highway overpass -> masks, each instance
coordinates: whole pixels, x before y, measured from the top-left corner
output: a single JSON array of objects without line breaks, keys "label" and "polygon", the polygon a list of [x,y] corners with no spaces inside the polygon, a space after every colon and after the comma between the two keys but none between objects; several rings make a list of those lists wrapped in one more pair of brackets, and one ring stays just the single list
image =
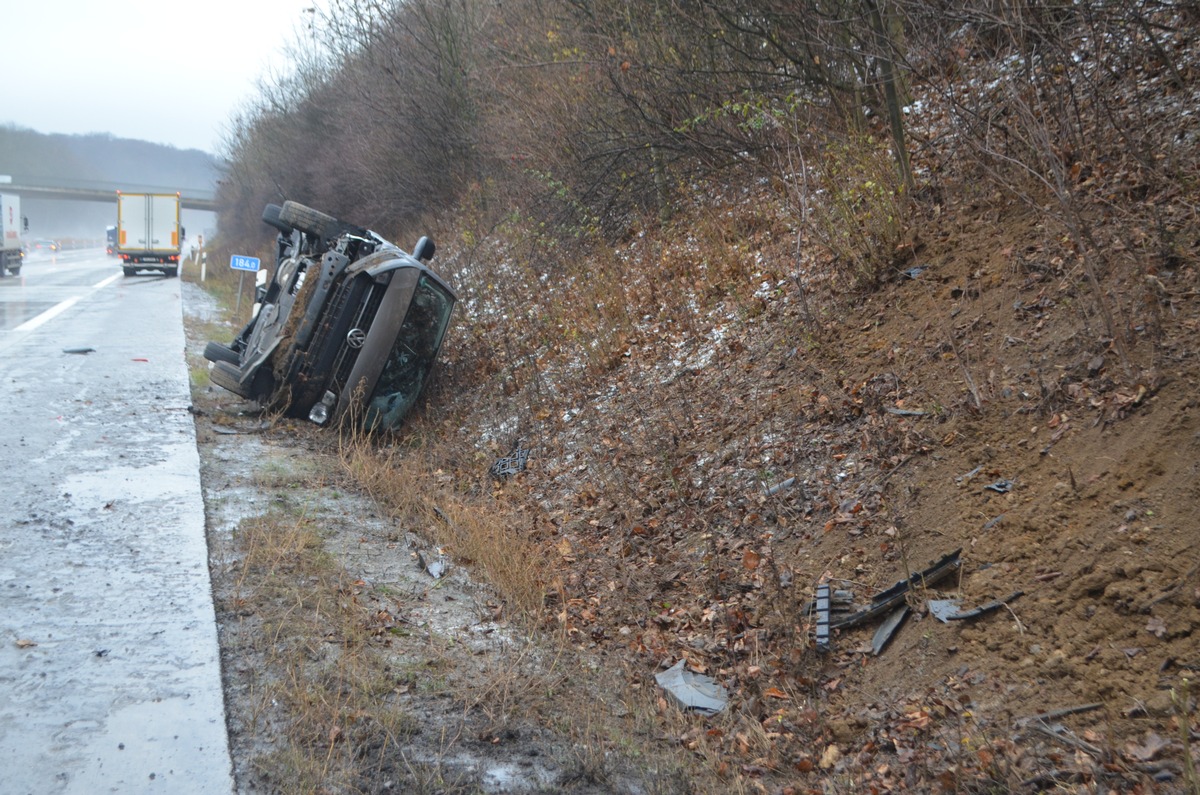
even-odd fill
[{"label": "highway overpass", "polygon": [[15,182],[9,183],[0,183],[0,192],[15,194],[27,198],[75,200],[115,203],[118,190],[125,193],[180,193],[181,208],[211,211],[217,210],[213,190],[182,189],[160,186],[144,186],[132,185],[104,188],[99,186],[95,187],[36,185]]}]

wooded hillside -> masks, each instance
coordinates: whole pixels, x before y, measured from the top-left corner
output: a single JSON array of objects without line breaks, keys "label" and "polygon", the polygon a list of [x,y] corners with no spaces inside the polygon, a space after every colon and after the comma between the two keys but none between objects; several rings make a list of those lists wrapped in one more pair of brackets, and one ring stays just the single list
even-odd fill
[{"label": "wooded hillside", "polygon": [[[1190,0],[1052,3],[1027,0],[699,0],[675,2],[411,0],[402,4],[341,0],[300,46],[295,69],[232,125],[220,228],[228,246],[268,246],[261,207],[289,198],[383,233],[405,246],[430,233],[461,300],[433,389],[401,438],[362,454],[401,474],[367,483],[402,526],[427,535],[492,581],[506,605],[599,661],[570,703],[598,703],[584,734],[601,748],[585,781],[601,792],[651,753],[679,752],[660,792],[1199,792],[1192,759],[1197,722],[1187,689],[1200,667],[1198,408],[1200,97],[1200,6]],[[957,580],[940,585],[968,608],[989,604],[997,610],[943,625],[930,614],[925,583],[904,603],[913,616],[892,642],[872,649],[874,626],[836,630],[829,651],[816,649],[811,603],[819,582],[852,591],[859,604],[958,549],[964,558]],[[729,688],[730,710],[706,723],[657,700],[656,673],[681,660]],[[527,450],[528,470],[509,480],[488,479],[487,465],[515,448]]]}]

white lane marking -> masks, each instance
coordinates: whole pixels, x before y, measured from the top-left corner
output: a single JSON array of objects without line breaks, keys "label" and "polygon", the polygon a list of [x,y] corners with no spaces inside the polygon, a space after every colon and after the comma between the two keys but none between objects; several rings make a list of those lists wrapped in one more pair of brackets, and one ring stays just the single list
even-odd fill
[{"label": "white lane marking", "polygon": [[80,297],[73,297],[62,302],[14,328],[14,332],[23,332],[33,330],[57,316],[68,309],[80,300]]},{"label": "white lane marking", "polygon": [[[13,332],[26,332],[37,328],[65,311],[81,300],[82,296],[77,296],[63,301],[31,319],[15,327]],[[103,288],[123,277],[122,273],[117,273],[93,285],[90,291],[94,292]]]}]

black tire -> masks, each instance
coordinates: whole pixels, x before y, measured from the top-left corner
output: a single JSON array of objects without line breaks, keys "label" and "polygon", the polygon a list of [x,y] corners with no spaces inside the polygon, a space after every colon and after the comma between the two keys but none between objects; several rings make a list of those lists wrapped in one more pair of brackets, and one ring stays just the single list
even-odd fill
[{"label": "black tire", "polygon": [[327,240],[336,237],[345,226],[335,218],[319,211],[293,201],[286,201],[280,209],[279,221],[303,232]]},{"label": "black tire", "polygon": [[282,209],[279,205],[271,204],[267,204],[262,215],[262,220],[266,223],[284,234],[290,234],[294,229],[280,219]]},{"label": "black tire", "polygon": [[207,343],[203,354],[204,358],[212,362],[225,362],[236,365],[240,363],[240,356],[238,352],[229,346],[213,341]]},{"label": "black tire", "polygon": [[164,269],[164,274],[169,278],[173,278],[178,277],[179,270],[177,266],[172,268]]},{"label": "black tire", "polygon": [[12,276],[19,276],[21,268],[19,266],[14,268],[10,268],[9,271]]},{"label": "black tire", "polygon": [[137,271],[136,268],[127,267],[123,267],[124,276],[129,277],[136,275]]},{"label": "black tire", "polygon": [[210,371],[210,380],[217,385],[244,398],[250,398],[250,389],[238,382],[238,369],[231,364],[218,360]]}]

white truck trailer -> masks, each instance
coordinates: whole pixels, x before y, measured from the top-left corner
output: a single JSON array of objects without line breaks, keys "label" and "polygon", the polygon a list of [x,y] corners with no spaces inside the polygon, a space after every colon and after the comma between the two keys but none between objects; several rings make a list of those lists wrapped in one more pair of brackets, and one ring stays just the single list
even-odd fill
[{"label": "white truck trailer", "polygon": [[20,213],[19,197],[14,194],[0,194],[0,278],[8,273],[18,276],[23,262],[24,253],[21,237],[26,225]]},{"label": "white truck trailer", "polygon": [[177,277],[184,230],[180,225],[180,194],[146,194],[118,192],[117,253],[121,261],[125,276],[132,276],[142,270],[157,270],[169,277]]}]

